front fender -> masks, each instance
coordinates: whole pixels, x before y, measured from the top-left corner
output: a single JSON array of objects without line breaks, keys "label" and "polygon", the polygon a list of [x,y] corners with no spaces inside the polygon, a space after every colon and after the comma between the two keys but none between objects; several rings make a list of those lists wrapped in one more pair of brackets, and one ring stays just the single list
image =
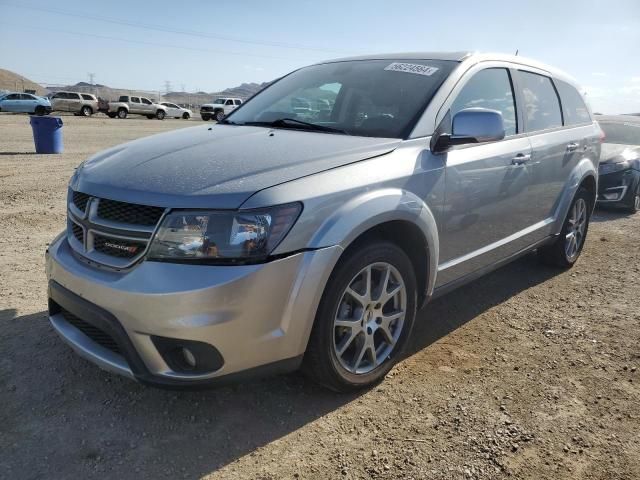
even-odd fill
[{"label": "front fender", "polygon": [[434,288],[439,256],[439,245],[437,225],[433,214],[429,208],[421,199],[411,192],[398,188],[387,188],[374,191],[366,192],[347,201],[334,211],[320,226],[312,237],[309,243],[309,248],[321,248],[329,246],[338,245],[345,249],[363,233],[380,224],[392,221],[407,221],[417,226],[424,236],[428,250],[428,270],[426,294],[430,296]]},{"label": "front fender", "polygon": [[597,188],[598,174],[593,162],[590,158],[583,158],[573,169],[556,204],[554,219],[555,218],[551,232],[554,235],[560,235],[564,222],[573,199],[578,189],[587,178],[592,177],[596,184],[596,188],[594,193],[597,197]]}]

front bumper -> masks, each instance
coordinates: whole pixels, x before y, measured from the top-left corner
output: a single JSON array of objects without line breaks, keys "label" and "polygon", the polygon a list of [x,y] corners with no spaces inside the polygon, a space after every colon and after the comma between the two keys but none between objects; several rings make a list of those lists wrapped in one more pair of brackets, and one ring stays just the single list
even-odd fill
[{"label": "front bumper", "polygon": [[629,201],[629,196],[634,192],[633,188],[636,182],[636,178],[640,176],[640,172],[633,169],[626,170],[599,175],[598,195],[597,199],[599,203],[606,204],[625,203]]},{"label": "front bumper", "polygon": [[[58,334],[81,355],[104,369],[147,383],[162,385],[191,385],[213,383],[221,377],[271,366],[277,371],[296,368],[305,350],[319,301],[327,280],[342,251],[338,246],[300,253],[264,264],[239,266],[213,266],[177,264],[146,261],[127,271],[112,271],[91,266],[75,256],[66,239],[62,237],[52,243],[47,252],[46,267],[49,284],[50,322]],[[222,366],[214,371],[196,374],[174,371],[156,347],[153,337],[203,342],[214,347],[224,360]],[[110,350],[67,320],[61,308],[111,336],[119,346],[118,353]]]}]

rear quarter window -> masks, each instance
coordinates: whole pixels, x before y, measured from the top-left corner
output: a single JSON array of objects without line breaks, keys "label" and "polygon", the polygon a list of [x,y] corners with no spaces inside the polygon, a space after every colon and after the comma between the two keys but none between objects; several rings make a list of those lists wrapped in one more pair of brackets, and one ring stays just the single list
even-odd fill
[{"label": "rear quarter window", "polygon": [[82,94],[82,98],[86,100],[93,101],[95,100],[91,95],[87,94]]},{"label": "rear quarter window", "polygon": [[529,72],[519,71],[520,87],[522,91],[524,102],[524,112],[526,123],[526,130],[530,132],[551,129],[563,126],[560,103],[555,89],[549,77]]},{"label": "rear quarter window", "polygon": [[554,80],[556,87],[561,99],[565,125],[577,125],[591,122],[592,120],[587,107],[580,93],[572,86],[562,81]]}]

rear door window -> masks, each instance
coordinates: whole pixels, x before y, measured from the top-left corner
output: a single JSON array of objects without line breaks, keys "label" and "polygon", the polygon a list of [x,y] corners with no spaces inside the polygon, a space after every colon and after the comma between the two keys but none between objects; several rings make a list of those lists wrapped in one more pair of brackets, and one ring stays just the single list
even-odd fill
[{"label": "rear door window", "polygon": [[234,100],[235,105],[241,105],[242,101],[241,103],[241,100]]},{"label": "rear door window", "polygon": [[137,97],[131,97],[131,103],[140,103],[140,99]]},{"label": "rear door window", "polygon": [[514,135],[518,130],[514,97],[510,75],[507,69],[501,68],[489,68],[476,73],[466,84],[462,89],[453,103],[451,109],[451,116],[464,109],[477,107],[499,111],[502,115],[505,129],[505,136]]},{"label": "rear door window", "polygon": [[562,116],[560,104],[556,91],[549,77],[529,72],[520,71],[519,74],[520,85],[522,89],[524,104],[524,113],[526,121],[526,131],[531,132],[555,128],[562,126]]},{"label": "rear door window", "polygon": [[576,125],[590,123],[592,120],[587,107],[581,95],[574,87],[567,83],[559,80],[554,80],[557,89],[561,99],[565,125]]},{"label": "rear door window", "polygon": [[149,100],[145,98],[142,98],[141,100],[143,104],[150,105],[153,103]]}]

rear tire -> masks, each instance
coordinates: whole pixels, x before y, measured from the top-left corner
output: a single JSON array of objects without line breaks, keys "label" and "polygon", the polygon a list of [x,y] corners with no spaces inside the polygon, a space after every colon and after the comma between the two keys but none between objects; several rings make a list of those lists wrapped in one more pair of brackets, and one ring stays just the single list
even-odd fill
[{"label": "rear tire", "polygon": [[126,118],[128,114],[127,110],[123,108],[120,108],[117,113],[117,117],[120,119],[126,119]]},{"label": "rear tire", "polygon": [[217,122],[221,122],[225,117],[225,115],[223,111],[217,111],[214,115],[214,117]]},{"label": "rear tire", "polygon": [[80,112],[81,115],[85,117],[90,117],[93,113],[93,111],[91,107],[89,106],[83,106]]},{"label": "rear tire", "polygon": [[587,237],[588,230],[592,209],[592,196],[585,188],[580,188],[576,194],[572,202],[564,222],[561,233],[553,243],[538,250],[538,254],[541,261],[548,265],[567,269],[572,267],[580,256]]},{"label": "rear tire", "polygon": [[366,388],[382,380],[400,357],[406,346],[415,320],[417,292],[415,273],[412,264],[405,252],[395,244],[380,240],[376,240],[351,251],[341,258],[328,280],[318,308],[303,363],[303,371],[315,381],[335,391],[345,392]]},{"label": "rear tire", "polygon": [[155,117],[159,120],[164,120],[165,116],[166,116],[166,112],[162,110],[158,110],[155,115]]}]

